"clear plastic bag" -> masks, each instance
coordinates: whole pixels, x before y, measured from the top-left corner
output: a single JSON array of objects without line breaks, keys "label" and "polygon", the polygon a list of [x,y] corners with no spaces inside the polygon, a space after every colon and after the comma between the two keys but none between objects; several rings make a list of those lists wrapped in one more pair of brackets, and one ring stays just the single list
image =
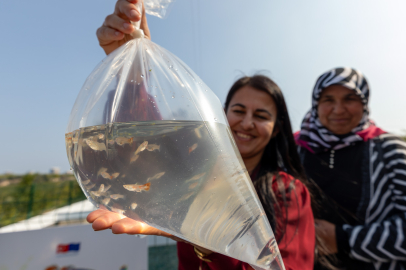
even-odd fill
[{"label": "clear plastic bag", "polygon": [[175,0],[146,0],[144,1],[145,9],[147,14],[161,18],[165,18],[169,11],[169,8],[171,5]]},{"label": "clear plastic bag", "polygon": [[171,53],[147,39],[143,38],[141,29],[135,38],[113,52],[100,63],[87,79],[72,110],[65,138],[69,161],[77,180],[89,200],[96,206],[102,205],[113,211],[142,222],[206,248],[249,263],[256,267],[271,269],[284,269],[274,235],[231,134],[221,103],[216,96],[187,65]]}]

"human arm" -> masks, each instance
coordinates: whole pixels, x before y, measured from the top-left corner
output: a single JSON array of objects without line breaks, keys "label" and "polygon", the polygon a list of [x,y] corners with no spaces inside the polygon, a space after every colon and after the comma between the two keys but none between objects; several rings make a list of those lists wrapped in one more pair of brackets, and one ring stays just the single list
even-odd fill
[{"label": "human arm", "polygon": [[[299,180],[295,180],[294,184],[295,188],[290,193],[290,200],[287,211],[287,222],[285,231],[282,238],[278,243],[279,248],[286,270],[295,270],[299,269],[304,270],[312,270],[314,266],[315,233],[314,219],[311,204],[311,200],[309,192],[305,186]],[[280,174],[284,177],[284,182],[288,183],[292,178],[291,176],[284,174]],[[275,232],[277,239],[279,235],[279,232]],[[282,213],[285,213],[285,209],[282,207]]]},{"label": "human arm", "polygon": [[[382,143],[371,144],[371,191],[371,196],[365,218],[365,224],[357,226],[343,225],[342,228],[338,228],[337,232],[343,231],[348,243],[348,251],[355,259],[367,262],[379,262],[402,261],[406,261],[406,243],[405,239],[406,229],[406,217],[405,213],[406,207],[406,143],[395,137],[389,134],[381,135]],[[337,249],[340,251],[340,244]]]},{"label": "human arm", "polygon": [[141,20],[140,30],[141,28],[144,32],[144,35],[150,40],[150,33],[147,22],[144,5],[143,6],[142,14],[140,14],[135,5],[137,3],[142,0],[118,0],[116,3],[114,12],[106,17],[104,22],[102,26],[98,28],[96,34],[100,45],[103,49],[107,55],[108,55],[116,49],[127,42],[134,38],[130,35],[135,31],[134,27],[130,22],[136,22]]}]

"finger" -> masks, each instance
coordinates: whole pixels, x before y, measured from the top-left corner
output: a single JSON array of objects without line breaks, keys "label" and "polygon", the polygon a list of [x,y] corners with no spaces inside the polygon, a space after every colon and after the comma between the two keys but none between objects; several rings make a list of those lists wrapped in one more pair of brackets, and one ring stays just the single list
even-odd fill
[{"label": "finger", "polygon": [[103,24],[104,27],[107,27],[117,31],[119,31],[126,34],[130,34],[134,31],[134,27],[133,26],[129,21],[125,20],[117,15],[116,14],[112,14],[108,16],[107,16]]},{"label": "finger", "polygon": [[112,225],[112,232],[116,234],[134,234],[155,235],[170,237],[171,235],[158,229],[157,229],[146,224],[129,218],[125,218],[116,222]]},{"label": "finger", "polygon": [[120,31],[118,31],[109,27],[103,26],[99,28],[96,33],[97,37],[100,42],[101,45],[104,45],[104,43],[107,43],[118,40],[122,40],[123,39],[125,34]]},{"label": "finger", "polygon": [[96,210],[92,212],[88,215],[86,219],[87,219],[87,222],[92,223],[99,217],[107,213],[109,211],[105,210],[99,210],[101,209],[97,210]]},{"label": "finger", "polygon": [[141,19],[141,15],[139,11],[137,9],[135,5],[139,1],[137,0],[118,0],[116,4],[115,12],[114,13],[120,17],[126,20],[133,21],[138,21]]},{"label": "finger", "polygon": [[96,231],[103,230],[111,228],[114,223],[124,218],[125,218],[125,216],[115,213],[108,212],[100,216],[95,220],[94,220],[92,224],[92,228]]}]

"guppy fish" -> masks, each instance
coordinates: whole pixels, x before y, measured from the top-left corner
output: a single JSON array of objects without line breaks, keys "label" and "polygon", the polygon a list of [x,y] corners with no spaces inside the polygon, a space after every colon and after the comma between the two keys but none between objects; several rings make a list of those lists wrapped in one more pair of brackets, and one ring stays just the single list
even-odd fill
[{"label": "guppy fish", "polygon": [[198,144],[196,143],[194,144],[190,147],[189,148],[189,154],[195,150],[198,146]]},{"label": "guppy fish", "polygon": [[112,180],[118,177],[119,175],[118,171],[117,173],[115,173],[111,174],[111,175],[105,171],[104,171],[100,173],[103,178]]},{"label": "guppy fish", "polygon": [[84,140],[91,149],[95,151],[106,151],[106,148],[105,144],[96,142],[90,139],[86,139]]},{"label": "guppy fish", "polygon": [[111,197],[109,198],[111,198],[115,200],[122,199],[126,196],[119,194],[113,194],[109,196]]},{"label": "guppy fish", "polygon": [[111,179],[114,179],[116,178],[121,174],[117,172],[112,174],[111,175]]},{"label": "guppy fish", "polygon": [[108,185],[108,186],[104,188],[104,192],[107,192],[111,187],[111,185]]},{"label": "guppy fish", "polygon": [[166,172],[162,172],[160,173],[159,173],[155,175],[154,176],[147,179],[147,182],[149,182],[149,181],[161,178],[165,173]]},{"label": "guppy fish", "polygon": [[195,130],[194,130],[197,137],[200,139],[202,138],[201,134],[200,129],[202,126],[198,126],[200,127],[195,128]]},{"label": "guppy fish", "polygon": [[100,197],[102,193],[99,191],[91,191],[90,193],[95,196],[98,197]]},{"label": "guppy fish", "polygon": [[136,161],[139,157],[139,155],[136,155],[132,157],[130,161],[130,163],[132,163]]},{"label": "guppy fish", "polygon": [[193,189],[197,186],[199,182],[194,182],[196,183],[192,183],[189,187],[189,190]]},{"label": "guppy fish", "polygon": [[179,202],[189,199],[194,193],[195,192],[192,192],[188,193],[181,197],[178,201]]},{"label": "guppy fish", "polygon": [[117,137],[115,140],[118,145],[122,146],[126,144],[131,144],[133,141],[133,137],[129,138],[123,137]]},{"label": "guppy fish", "polygon": [[206,173],[202,173],[197,175],[196,175],[190,179],[189,179],[184,182],[189,182],[197,180],[204,176]]},{"label": "guppy fish", "polygon": [[149,144],[146,149],[149,151],[153,151],[157,150],[160,151],[160,145],[154,144]]},{"label": "guppy fish", "polygon": [[124,188],[130,191],[139,192],[145,191],[149,191],[150,189],[150,187],[151,183],[146,183],[148,184],[141,185],[137,184],[129,185],[123,185]]},{"label": "guppy fish", "polygon": [[111,211],[112,211],[119,214],[123,215],[125,212],[125,210],[113,207],[111,207]]},{"label": "guppy fish", "polygon": [[110,198],[106,198],[102,200],[102,203],[106,205],[109,204],[109,203],[111,199]]},{"label": "guppy fish", "polygon": [[90,183],[91,180],[89,178],[88,180],[82,181],[82,184],[86,185]]},{"label": "guppy fish", "polygon": [[91,189],[96,185],[94,184],[95,183],[91,184],[88,186],[86,186],[87,189]]},{"label": "guppy fish", "polygon": [[98,136],[98,139],[102,140],[102,138],[103,140],[105,136],[104,135],[104,134],[100,133]]},{"label": "guppy fish", "polygon": [[103,167],[101,168],[100,168],[97,174],[97,175],[101,175],[103,172],[107,172],[108,169]]},{"label": "guppy fish", "polygon": [[137,149],[134,154],[135,157],[138,153],[139,153],[143,151],[147,148],[148,145],[148,141],[144,141]]}]

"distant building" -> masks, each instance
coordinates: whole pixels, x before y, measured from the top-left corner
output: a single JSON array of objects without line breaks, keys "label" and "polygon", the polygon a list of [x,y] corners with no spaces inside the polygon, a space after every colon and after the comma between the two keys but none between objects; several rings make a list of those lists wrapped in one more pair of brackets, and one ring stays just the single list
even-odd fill
[{"label": "distant building", "polygon": [[58,167],[54,167],[50,169],[49,173],[51,174],[55,174],[59,175],[60,173],[60,168]]}]

